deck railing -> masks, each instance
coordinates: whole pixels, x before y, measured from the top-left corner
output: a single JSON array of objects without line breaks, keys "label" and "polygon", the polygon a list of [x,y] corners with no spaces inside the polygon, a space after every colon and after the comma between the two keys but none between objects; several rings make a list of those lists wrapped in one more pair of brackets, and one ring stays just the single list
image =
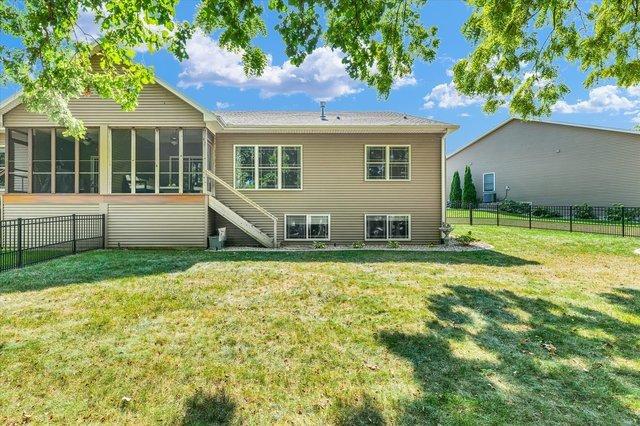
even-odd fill
[{"label": "deck railing", "polygon": [[0,221],[0,272],[76,253],[105,247],[105,215],[75,215],[35,218],[22,218]]},{"label": "deck railing", "polygon": [[607,207],[583,205],[571,206],[552,206],[523,203],[506,202],[502,203],[481,204],[468,206],[447,207],[447,223],[457,224],[511,226],[535,229],[547,229],[624,236],[640,237],[640,207],[629,207],[617,205]]}]

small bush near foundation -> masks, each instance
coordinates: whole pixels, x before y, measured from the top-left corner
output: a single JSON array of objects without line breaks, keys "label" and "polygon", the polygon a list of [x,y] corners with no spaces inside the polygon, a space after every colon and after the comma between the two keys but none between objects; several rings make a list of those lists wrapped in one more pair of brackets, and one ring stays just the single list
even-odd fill
[{"label": "small bush near foundation", "polygon": [[361,241],[357,241],[352,243],[352,248],[357,249],[359,249],[364,248],[365,244],[365,243]]},{"label": "small bush near foundation", "polygon": [[318,241],[314,241],[313,244],[313,248],[316,249],[325,249],[326,247],[326,243],[324,242]]},{"label": "small bush near foundation", "polygon": [[554,218],[561,217],[562,215],[544,206],[537,206],[535,207],[534,207],[531,214],[535,217],[544,218]]},{"label": "small bush near foundation", "polygon": [[471,235],[471,231],[470,231],[466,234],[464,234],[456,238],[457,242],[464,246],[468,246],[472,243],[478,241],[478,239],[477,239]]},{"label": "small bush near foundation", "polygon": [[400,243],[397,241],[388,241],[386,245],[387,248],[392,249],[396,249],[400,248]]},{"label": "small bush near foundation", "polygon": [[590,219],[597,219],[594,213],[594,209],[590,205],[585,203],[585,204],[574,206],[573,210],[574,212],[574,218],[577,219],[587,220]]}]

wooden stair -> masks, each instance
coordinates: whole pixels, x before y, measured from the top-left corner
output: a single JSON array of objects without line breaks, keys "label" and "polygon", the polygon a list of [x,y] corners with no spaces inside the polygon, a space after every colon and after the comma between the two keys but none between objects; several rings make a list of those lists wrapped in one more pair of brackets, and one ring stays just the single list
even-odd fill
[{"label": "wooden stair", "polygon": [[267,247],[275,247],[274,239],[270,237],[259,229],[213,196],[209,195],[208,202],[209,207],[216,212],[264,246]]}]

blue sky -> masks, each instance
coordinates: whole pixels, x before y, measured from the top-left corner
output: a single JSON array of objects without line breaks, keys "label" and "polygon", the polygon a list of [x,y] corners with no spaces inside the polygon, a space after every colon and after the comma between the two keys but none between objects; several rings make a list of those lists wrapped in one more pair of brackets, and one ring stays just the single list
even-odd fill
[{"label": "blue sky", "polygon": [[[448,138],[448,152],[453,152],[509,117],[505,108],[492,115],[486,115],[481,109],[481,101],[459,95],[451,83],[450,69],[456,60],[468,54],[470,46],[460,33],[460,28],[471,12],[466,4],[456,0],[430,0],[422,13],[425,24],[438,26],[441,42],[437,59],[431,63],[417,63],[412,77],[400,82],[387,99],[380,99],[374,90],[348,78],[340,61],[339,54],[326,48],[319,48],[297,69],[286,62],[283,45],[277,34],[272,29],[275,24],[274,16],[267,15],[270,35],[257,41],[271,57],[271,64],[261,78],[248,79],[243,75],[238,56],[221,50],[216,43],[215,35],[198,34],[189,44],[190,60],[180,63],[165,51],[153,54],[139,52],[139,61],[154,67],[158,77],[175,86],[201,104],[212,109],[252,110],[259,109],[302,110],[317,110],[319,98],[328,98],[328,110],[389,110],[430,117],[460,125],[460,129]],[[550,119],[558,121],[627,129],[632,129],[640,118],[640,88],[623,89],[606,82],[586,91],[582,86],[583,76],[574,64],[563,64],[561,75],[572,91],[556,109]],[[180,4],[178,14],[180,19],[192,19],[196,2],[184,1]],[[0,87],[0,98],[4,98],[14,92],[15,88]]]}]

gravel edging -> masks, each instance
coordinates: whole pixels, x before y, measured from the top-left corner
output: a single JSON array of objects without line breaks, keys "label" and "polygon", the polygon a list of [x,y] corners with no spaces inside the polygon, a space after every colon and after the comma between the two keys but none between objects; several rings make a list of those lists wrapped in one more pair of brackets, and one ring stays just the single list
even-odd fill
[{"label": "gravel edging", "polygon": [[257,247],[225,247],[220,251],[233,252],[305,252],[351,251],[390,251],[435,252],[456,252],[477,251],[492,250],[494,247],[489,244],[481,242],[474,242],[467,246],[458,244],[440,245],[405,245],[395,249],[384,246],[366,246],[362,248],[354,248],[348,245],[336,245],[338,246],[329,245],[325,248],[317,249],[310,245],[307,246],[297,245],[286,246],[277,248]]}]

